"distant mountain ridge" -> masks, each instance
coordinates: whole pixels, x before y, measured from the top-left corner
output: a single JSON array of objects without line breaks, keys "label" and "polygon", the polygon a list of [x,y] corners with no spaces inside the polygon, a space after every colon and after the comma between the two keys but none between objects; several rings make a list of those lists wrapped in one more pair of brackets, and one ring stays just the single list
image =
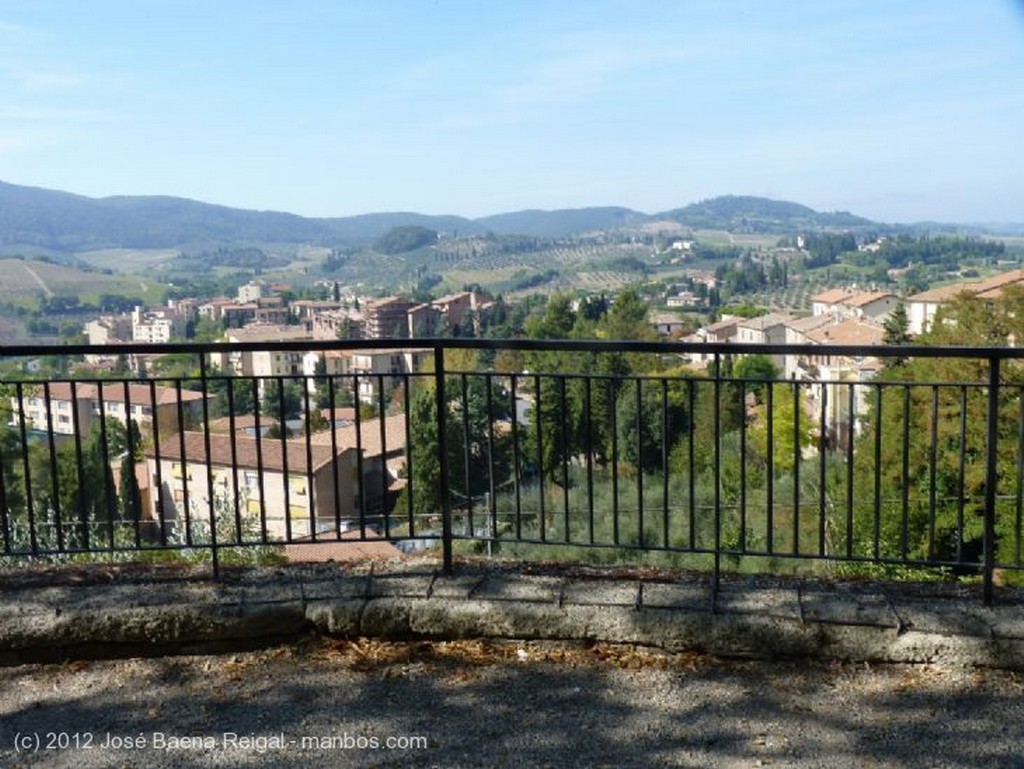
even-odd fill
[{"label": "distant mountain ridge", "polygon": [[415,225],[462,234],[494,233],[554,237],[636,226],[658,221],[670,221],[690,227],[742,231],[791,233],[802,228],[861,228],[875,226],[872,221],[846,213],[821,213],[797,203],[747,196],[722,196],[652,216],[624,207],[594,207],[551,211],[527,210],[471,219],[458,216],[433,216],[408,212],[374,213],[338,218],[309,218],[282,212],[245,210],[169,196],[126,196],[91,198],[70,193],[0,182],[0,250],[43,249],[64,252],[109,248],[155,249],[160,248],[198,249],[224,245],[249,245],[263,243],[298,243],[335,247],[363,246],[371,243],[396,226]]}]

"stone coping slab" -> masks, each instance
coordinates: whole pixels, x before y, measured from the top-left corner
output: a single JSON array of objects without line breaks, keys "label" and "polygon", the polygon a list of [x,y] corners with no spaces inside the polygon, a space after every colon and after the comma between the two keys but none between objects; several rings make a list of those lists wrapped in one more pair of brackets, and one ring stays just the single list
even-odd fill
[{"label": "stone coping slab", "polygon": [[330,635],[411,638],[490,637],[614,642],[653,646],[673,650],[694,649],[726,656],[831,658],[860,661],[939,662],[1024,670],[1024,601],[1019,591],[1001,587],[994,607],[983,607],[977,586],[880,582],[844,582],[724,576],[717,589],[707,574],[600,571],[592,568],[498,563],[458,563],[453,575],[443,575],[435,560],[352,566],[325,564],[226,571],[215,581],[208,570],[130,570],[89,574],[78,569],[65,573],[0,573],[0,664],[66,659],[245,648],[314,631]]}]

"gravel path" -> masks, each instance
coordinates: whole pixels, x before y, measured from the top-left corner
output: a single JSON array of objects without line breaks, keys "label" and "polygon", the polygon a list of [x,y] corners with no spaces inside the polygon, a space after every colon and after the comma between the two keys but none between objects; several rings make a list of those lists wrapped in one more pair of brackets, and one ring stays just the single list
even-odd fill
[{"label": "gravel path", "polygon": [[[11,767],[477,767],[871,767],[1024,767],[1024,678],[1015,673],[916,666],[866,666],[724,661],[697,655],[669,655],[626,647],[482,642],[397,643],[309,639],[301,643],[245,654],[109,661],[0,669],[0,766]],[[383,746],[388,738],[404,742],[398,749]]]}]

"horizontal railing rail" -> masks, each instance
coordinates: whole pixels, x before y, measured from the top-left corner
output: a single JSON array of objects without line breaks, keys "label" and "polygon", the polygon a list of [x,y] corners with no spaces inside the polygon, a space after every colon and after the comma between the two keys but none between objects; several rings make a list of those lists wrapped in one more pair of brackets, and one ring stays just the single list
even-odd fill
[{"label": "horizontal railing rail", "polygon": [[[1024,350],[1012,347],[850,346],[579,340],[428,339],[0,347],[0,364],[47,355],[69,361],[86,356],[177,355],[178,368],[141,372],[134,367],[106,377],[12,374],[0,381],[0,561],[15,564],[47,559],[210,557],[216,570],[224,559],[303,557],[341,558],[354,542],[388,548],[439,547],[447,570],[457,550],[497,549],[518,557],[581,558],[608,562],[633,558],[712,571],[716,581],[724,568],[814,574],[951,575],[981,579],[983,599],[990,604],[996,583],[1024,572]],[[447,359],[453,351],[472,351],[486,360],[497,352],[516,353],[517,370],[466,370]],[[296,356],[328,352],[391,353],[363,370],[335,357],[303,372]],[[785,364],[769,378],[736,375],[736,362],[755,353]],[[622,356],[653,356],[658,361],[635,374]],[[942,373],[912,365],[923,360],[948,363]],[[698,357],[704,367],[680,367]]]}]

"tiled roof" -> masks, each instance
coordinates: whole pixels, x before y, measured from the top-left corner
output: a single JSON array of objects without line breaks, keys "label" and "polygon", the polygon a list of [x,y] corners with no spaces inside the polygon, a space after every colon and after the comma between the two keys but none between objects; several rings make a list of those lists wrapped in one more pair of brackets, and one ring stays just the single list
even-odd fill
[{"label": "tiled roof", "polygon": [[807,337],[810,341],[824,345],[872,345],[881,344],[884,334],[884,329],[879,325],[858,320],[852,319],[846,321],[807,332]]},{"label": "tiled roof", "polygon": [[[150,406],[154,403],[149,384],[131,383],[128,387],[128,397],[132,405]],[[105,381],[102,386],[102,398],[105,403],[125,403],[125,390],[123,382],[113,381]],[[88,382],[78,382],[75,388],[75,397],[80,400],[100,400],[100,385]],[[51,400],[71,401],[72,395],[71,383],[62,381],[49,383],[49,392]],[[178,403],[177,387],[155,386],[156,405],[162,405]],[[202,400],[202,393],[182,388],[181,393],[181,401],[185,403]],[[45,396],[42,385],[33,385],[36,389],[34,395],[41,398]]]},{"label": "tiled roof", "polygon": [[886,298],[895,296],[890,292],[880,291],[874,292],[864,292],[856,294],[845,301],[844,304],[850,307],[862,307],[872,303]]},{"label": "tiled roof", "polygon": [[1006,286],[1017,283],[1024,282],[1024,270],[1014,270],[979,281],[957,283],[928,290],[909,297],[909,301],[936,303],[952,300],[963,293],[980,296],[984,298],[994,298],[998,296],[1000,290]]},{"label": "tiled roof", "polygon": [[296,326],[265,324],[257,324],[237,329],[233,329],[228,332],[229,340],[241,342],[278,341],[298,340],[311,339],[310,335],[303,326]]},{"label": "tiled roof", "polygon": [[810,301],[818,303],[831,304],[842,302],[848,298],[852,293],[850,289],[846,288],[833,288],[812,297]]},{"label": "tiled roof", "polygon": [[748,319],[743,319],[739,321],[738,326],[745,328],[763,330],[791,322],[795,318],[792,315],[779,313],[770,313],[770,314]]},{"label": "tiled roof", "polygon": [[705,327],[705,331],[709,333],[716,333],[721,330],[725,330],[731,327],[735,327],[741,319],[734,317],[727,319],[718,321]]},{"label": "tiled roof", "polygon": [[[210,443],[210,461],[211,465],[230,466],[234,463],[238,467],[283,472],[285,456],[290,473],[303,474],[316,471],[331,462],[333,458],[330,445],[323,445],[311,440],[308,447],[308,452],[312,459],[312,467],[307,461],[307,444],[305,440],[270,438],[259,439],[242,435],[228,435],[211,433],[209,437]],[[207,456],[204,432],[186,431],[184,435],[186,462],[207,463]],[[180,461],[182,457],[180,436],[176,434],[160,442],[159,458]],[[156,458],[157,452],[151,448],[146,452],[148,457]],[[339,445],[338,450],[339,457],[350,449]]]},{"label": "tiled roof", "polygon": [[[382,454],[380,418],[364,419],[359,421],[359,445],[367,458]],[[407,443],[404,413],[386,416],[384,425],[387,454],[404,450]],[[335,438],[337,449],[355,449],[357,445],[357,425],[353,422],[335,429]],[[310,439],[312,443],[329,447],[331,443],[331,431],[329,428],[311,435]]]},{"label": "tiled roof", "polygon": [[799,332],[804,333],[826,326],[835,324],[838,321],[834,314],[821,314],[800,318],[796,318],[785,323],[787,327]]}]

